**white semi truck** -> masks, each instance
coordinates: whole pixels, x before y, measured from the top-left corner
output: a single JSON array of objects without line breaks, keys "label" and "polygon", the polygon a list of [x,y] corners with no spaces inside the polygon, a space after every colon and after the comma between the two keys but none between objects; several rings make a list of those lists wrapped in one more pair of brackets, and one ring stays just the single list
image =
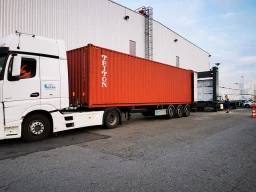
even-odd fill
[{"label": "white semi truck", "polygon": [[[69,107],[68,76],[66,52],[64,42],[26,34],[17,33],[0,39],[0,129],[0,140],[24,137],[28,141],[42,140],[48,136],[50,132],[54,133],[75,128],[96,125],[102,125],[104,122],[109,124],[109,126],[117,126],[118,124],[112,120],[118,121],[112,117],[110,113],[103,122],[104,111],[92,111],[72,113],[58,110]],[[25,70],[28,65],[30,69],[22,74],[22,70]]]},{"label": "white semi truck", "polygon": [[[190,116],[190,105],[197,99],[197,76],[195,72],[151,61],[106,49],[93,46],[83,47],[81,50],[89,50],[87,55],[78,49],[74,54],[80,53],[80,56],[76,56],[77,62],[67,62],[68,54],[65,49],[65,45],[63,41],[55,40],[17,32],[1,39],[0,41],[0,140],[7,139],[18,138],[22,137],[26,140],[31,141],[36,141],[44,139],[51,133],[56,133],[61,131],[84,127],[99,125],[105,125],[106,128],[114,128],[122,123],[122,114],[126,114],[129,120],[131,109],[136,106],[136,112],[140,112],[146,116],[153,116],[164,115],[168,118],[186,116]],[[146,66],[150,66],[164,73],[160,77],[156,79],[154,74],[149,69],[142,72],[130,64],[144,61]],[[74,89],[78,89],[81,93],[80,98],[80,103],[70,103],[70,98],[72,93],[69,84]],[[108,78],[109,89],[102,89],[102,81],[98,87],[96,82],[93,86],[92,84],[95,79],[106,80],[106,73]],[[139,82],[135,81],[126,81],[134,74],[144,77]],[[87,104],[92,103],[93,98],[102,98],[98,95],[105,96],[105,100],[98,99],[96,103],[96,107]],[[126,57],[133,60],[128,63],[126,58],[120,63],[115,58]],[[153,82],[157,85],[163,84],[168,86],[159,86],[155,87],[148,82]],[[179,80],[176,82],[171,80],[175,75]],[[93,59],[85,60],[95,54],[98,55]],[[81,91],[83,87],[88,87],[86,91]],[[81,100],[87,97],[88,103]],[[125,83],[119,84],[115,84],[121,80]],[[108,56],[100,53],[104,50]],[[111,64],[105,62],[107,57]],[[93,67],[97,68],[93,71],[89,72]],[[142,92],[146,86],[147,92]],[[117,64],[123,68],[116,68]],[[121,91],[124,95],[118,96]],[[69,79],[69,71],[72,75]],[[112,94],[113,90],[118,94]],[[119,73],[114,72],[119,69]],[[149,98],[147,94],[152,94]],[[126,80],[123,76],[127,76]],[[108,70],[108,75],[105,69]],[[127,97],[129,92],[130,97]]]}]

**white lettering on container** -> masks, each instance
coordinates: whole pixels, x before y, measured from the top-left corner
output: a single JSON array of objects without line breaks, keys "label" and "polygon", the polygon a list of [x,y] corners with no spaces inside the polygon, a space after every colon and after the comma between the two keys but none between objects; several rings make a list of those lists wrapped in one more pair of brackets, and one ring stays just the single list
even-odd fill
[{"label": "white lettering on container", "polygon": [[102,55],[102,61],[103,71],[101,72],[102,74],[102,87],[107,87],[107,56],[106,55]]}]

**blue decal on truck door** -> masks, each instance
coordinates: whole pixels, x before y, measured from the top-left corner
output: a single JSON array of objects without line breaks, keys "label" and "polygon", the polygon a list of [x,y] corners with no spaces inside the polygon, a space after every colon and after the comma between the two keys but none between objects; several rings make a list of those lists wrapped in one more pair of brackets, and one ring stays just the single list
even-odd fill
[{"label": "blue decal on truck door", "polygon": [[51,90],[56,89],[56,86],[53,84],[44,84],[44,88],[48,90]]}]

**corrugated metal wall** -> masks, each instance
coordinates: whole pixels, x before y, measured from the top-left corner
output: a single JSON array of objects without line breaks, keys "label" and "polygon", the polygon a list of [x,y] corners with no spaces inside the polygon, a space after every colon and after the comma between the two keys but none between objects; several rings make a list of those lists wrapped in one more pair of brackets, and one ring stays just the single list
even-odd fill
[{"label": "corrugated metal wall", "polygon": [[[65,41],[67,50],[84,46],[90,43],[129,54],[129,40],[136,41],[136,55],[140,57],[145,57],[145,28],[144,17],[133,11],[108,0],[0,0],[0,38],[14,32],[16,30],[27,33],[32,33],[37,35],[51,38],[60,39]],[[153,26],[154,35],[153,40],[153,57],[155,61],[163,62],[172,65],[176,66],[176,56],[180,57],[180,67],[200,71],[209,70],[209,61],[208,54],[181,37],[178,37],[179,41],[176,43],[172,42],[178,35],[157,22],[154,21]],[[124,20],[124,15],[129,15],[129,20]]]},{"label": "corrugated metal wall", "polygon": [[[140,16],[136,13],[122,7],[108,0],[26,0],[0,0],[0,17],[1,21],[0,30],[0,37],[13,33],[17,30],[22,32],[34,34],[51,38],[61,39],[65,41],[68,50],[75,48],[84,46],[90,43],[129,53],[129,40],[137,41],[141,46],[137,47],[137,55],[144,55],[144,27],[144,18]],[[127,13],[130,17],[129,21],[125,21],[124,17]]]},{"label": "corrugated metal wall", "polygon": [[[165,27],[161,24],[157,22],[154,22],[154,59],[160,62],[167,63],[172,63],[175,67],[176,65],[176,56],[180,57],[179,58],[179,63],[181,68],[191,69],[197,71],[208,71],[210,68],[210,63],[209,54],[193,44],[189,42],[185,39],[177,34],[173,32],[169,29]],[[175,39],[177,39],[177,42],[174,42]]]}]

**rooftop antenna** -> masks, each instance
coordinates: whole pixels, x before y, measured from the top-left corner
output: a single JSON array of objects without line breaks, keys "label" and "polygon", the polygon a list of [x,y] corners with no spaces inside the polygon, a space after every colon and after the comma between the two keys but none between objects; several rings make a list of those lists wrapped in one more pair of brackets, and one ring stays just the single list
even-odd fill
[{"label": "rooftop antenna", "polygon": [[[20,49],[20,45],[19,47],[20,41],[20,33],[18,33],[19,37],[19,40],[18,44],[17,49]],[[17,35],[17,30],[16,33]]]},{"label": "rooftop antenna", "polygon": [[21,35],[21,34],[24,35],[29,35],[33,37],[34,39],[35,35],[36,34],[32,34],[19,32],[16,30],[15,33]]},{"label": "rooftop antenna", "polygon": [[33,34],[31,34],[19,32],[16,30],[15,33],[19,36],[19,40],[18,44],[17,49],[20,49],[20,38],[21,34],[24,35],[31,35],[34,39],[35,37],[35,35]]}]

